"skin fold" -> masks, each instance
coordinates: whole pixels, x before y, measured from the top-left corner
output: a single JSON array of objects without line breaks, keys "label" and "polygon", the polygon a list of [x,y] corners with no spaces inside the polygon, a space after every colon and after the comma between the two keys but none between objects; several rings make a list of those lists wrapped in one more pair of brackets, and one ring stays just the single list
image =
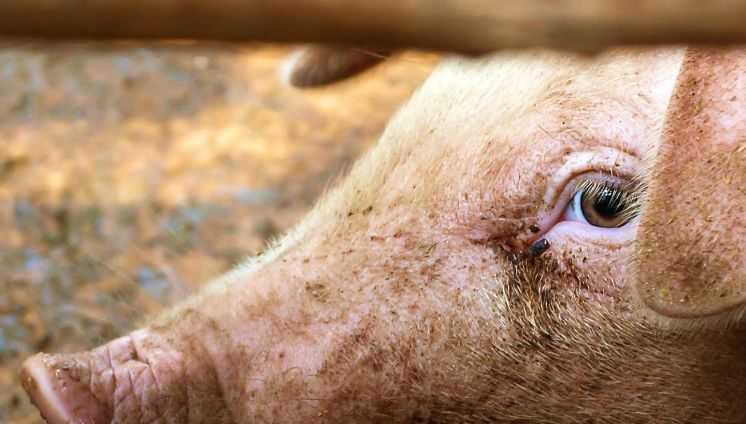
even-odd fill
[{"label": "skin fold", "polygon": [[[737,423],[746,421],[746,329],[735,319],[728,326],[662,325],[645,311],[646,302],[636,289],[642,266],[658,266],[661,259],[640,254],[650,245],[641,233],[683,234],[666,240],[679,249],[698,249],[682,229],[648,222],[675,219],[681,211],[656,198],[647,204],[648,188],[661,185],[659,154],[676,124],[668,110],[686,64],[702,62],[683,49],[617,50],[592,58],[542,51],[503,53],[482,59],[448,58],[390,122],[378,145],[362,158],[338,186],[325,195],[301,223],[264,253],[207,286],[203,291],[161,315],[147,327],[89,352],[71,355],[37,355],[26,362],[21,374],[26,388],[49,422],[196,422],[484,422]],[[589,178],[611,178],[629,183],[643,213],[621,228],[602,228],[565,218],[574,188]],[[739,257],[742,234],[721,247],[729,257]],[[707,198],[727,206],[739,199],[714,193]]]}]

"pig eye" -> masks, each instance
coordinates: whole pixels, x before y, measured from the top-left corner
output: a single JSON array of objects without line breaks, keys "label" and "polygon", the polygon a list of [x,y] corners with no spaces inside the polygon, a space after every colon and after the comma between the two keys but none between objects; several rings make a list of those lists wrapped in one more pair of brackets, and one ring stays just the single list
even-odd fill
[{"label": "pig eye", "polygon": [[565,219],[589,224],[596,227],[611,228],[621,227],[628,223],[635,215],[633,203],[629,189],[625,188],[620,182],[589,180],[580,184],[574,191],[574,193],[565,213]]}]

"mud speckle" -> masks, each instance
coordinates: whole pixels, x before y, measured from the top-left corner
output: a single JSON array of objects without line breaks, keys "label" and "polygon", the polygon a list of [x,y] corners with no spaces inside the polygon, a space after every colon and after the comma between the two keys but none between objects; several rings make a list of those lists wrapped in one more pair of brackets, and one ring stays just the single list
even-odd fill
[{"label": "mud speckle", "polygon": [[540,239],[531,245],[528,251],[528,256],[534,258],[541,256],[545,252],[550,248],[550,243],[545,239]]},{"label": "mud speckle", "polygon": [[317,282],[307,282],[305,285],[305,289],[306,293],[310,295],[314,300],[322,302],[328,298],[328,293],[326,289],[326,285],[323,283],[315,281]]}]

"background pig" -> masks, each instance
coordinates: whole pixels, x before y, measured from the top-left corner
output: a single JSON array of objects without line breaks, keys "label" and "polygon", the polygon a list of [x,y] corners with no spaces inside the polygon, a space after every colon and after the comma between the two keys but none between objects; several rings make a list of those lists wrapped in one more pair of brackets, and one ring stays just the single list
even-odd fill
[{"label": "background pig", "polygon": [[[297,227],[269,249],[139,330],[90,352],[73,355],[39,355],[27,361],[22,371],[25,386],[50,422],[256,422],[296,422],[306,418],[330,422],[426,421],[631,422],[742,422],[746,417],[746,331],[736,318],[730,327],[658,326],[642,315],[633,289],[645,269],[647,234],[654,233],[674,251],[702,247],[688,238],[664,237],[684,230],[655,224],[676,211],[646,189],[672,183],[657,157],[690,122],[668,104],[682,94],[687,71],[722,66],[710,52],[658,51],[616,51],[593,60],[545,52],[497,55],[485,60],[451,59],[442,64],[389,125],[381,140]],[[743,192],[737,189],[724,199],[718,191],[699,193],[731,211],[739,224]],[[742,262],[715,270],[735,291],[743,273]],[[739,259],[742,236],[736,231],[721,247],[725,257]],[[721,122],[723,132],[737,130],[743,117],[737,111]],[[735,173],[743,171],[743,149],[734,149]],[[729,92],[727,81],[720,81],[717,99]],[[713,144],[733,148],[737,136]],[[664,276],[652,274],[646,282],[657,285]],[[731,312],[741,307],[736,300],[725,306]],[[696,73],[706,82],[710,73]]]}]

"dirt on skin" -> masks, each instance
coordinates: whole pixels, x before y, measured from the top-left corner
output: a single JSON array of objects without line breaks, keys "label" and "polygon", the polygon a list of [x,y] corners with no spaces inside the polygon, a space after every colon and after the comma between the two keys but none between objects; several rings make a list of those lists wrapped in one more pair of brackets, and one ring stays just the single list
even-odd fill
[{"label": "dirt on skin", "polygon": [[28,423],[42,420],[20,387],[17,370],[23,358],[38,351],[71,352],[87,349],[137,327],[145,319],[263,247],[266,241],[296,223],[328,184],[377,138],[391,115],[431,71],[436,56],[406,53],[359,78],[321,90],[299,91],[282,85],[276,74],[289,49],[270,46],[53,46],[0,44],[0,422]]}]

